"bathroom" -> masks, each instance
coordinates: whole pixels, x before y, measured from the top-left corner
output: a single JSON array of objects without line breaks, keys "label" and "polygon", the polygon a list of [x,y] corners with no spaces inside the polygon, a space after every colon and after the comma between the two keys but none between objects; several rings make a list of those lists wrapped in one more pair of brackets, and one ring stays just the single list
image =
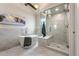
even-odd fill
[{"label": "bathroom", "polygon": [[[9,51],[9,49],[16,46],[21,45],[21,47],[19,46],[20,47],[15,49],[17,51],[17,53],[16,52],[15,53],[13,53],[14,51],[13,50],[10,50],[10,52],[12,55],[20,55],[21,54],[22,55],[21,53],[23,53],[24,51],[27,50],[27,52],[23,54],[23,55],[28,55],[28,54],[26,54],[28,52],[28,53],[31,53],[31,51],[32,49],[36,49],[37,52],[36,53],[35,52],[32,52],[32,53],[35,53],[35,55],[43,55],[40,53],[38,54],[38,50],[40,49],[41,50],[41,48],[40,47],[42,46],[42,47],[46,48],[46,49],[51,50],[51,52],[56,52],[56,55],[58,53],[58,55],[64,55],[64,56],[67,56],[70,55],[70,48],[73,48],[71,47],[69,39],[70,39],[70,36],[69,35],[70,35],[70,32],[69,31],[70,31],[70,14],[72,16],[71,13],[72,12],[70,7],[72,7],[73,4],[69,4],[69,3],[46,3],[44,4],[44,3],[32,3],[32,5],[35,5],[36,4],[36,5],[40,5],[37,7],[38,8],[37,10],[34,10],[33,7],[31,7],[29,3],[24,4],[24,3],[14,3],[12,4],[11,3],[9,4],[9,3],[2,3],[2,4],[0,4],[0,11],[1,13],[0,13],[1,15],[5,15],[7,18],[8,19],[8,22],[7,23],[4,22],[2,23],[0,22],[0,51],[4,51],[4,52],[0,52],[0,55],[10,55],[10,54],[7,54]],[[28,47],[26,46],[26,48],[24,48],[23,43],[25,42],[23,41],[25,37],[31,37],[32,38],[32,42],[33,44],[32,43],[29,49],[30,52],[28,52],[28,49],[27,49]],[[13,20],[15,16],[19,17],[19,18],[22,18],[25,21],[25,24],[17,24],[17,23],[14,23],[14,21]],[[38,8],[38,7],[42,5],[42,7]],[[48,56],[50,53],[47,54]],[[26,6],[26,4],[29,4]],[[8,50],[8,51],[5,51],[5,50]],[[55,54],[52,54],[52,56]],[[18,49],[20,49],[19,51]],[[12,23],[9,23],[12,22]],[[44,26],[43,26],[44,23]],[[4,12],[4,11],[6,11]],[[43,32],[43,31],[45,31]],[[73,51],[71,50],[71,51]],[[19,52],[19,54],[18,53]],[[30,40],[30,39],[29,39]],[[7,45],[7,46],[6,46]],[[24,49],[24,50],[23,50]],[[13,52],[12,51],[13,51]],[[29,54],[30,55],[30,54]],[[46,55],[46,54],[45,55]]]}]

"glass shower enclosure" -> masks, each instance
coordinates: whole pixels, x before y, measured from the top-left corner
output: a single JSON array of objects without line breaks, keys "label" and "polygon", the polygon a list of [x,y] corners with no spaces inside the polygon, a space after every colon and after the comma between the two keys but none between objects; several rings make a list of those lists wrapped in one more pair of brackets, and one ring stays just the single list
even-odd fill
[{"label": "glass shower enclosure", "polygon": [[47,39],[47,45],[46,45],[48,48],[55,49],[55,50],[63,52],[68,55],[69,53],[69,46],[68,33],[68,20],[67,13],[69,12],[68,5],[70,4],[60,4],[60,5],[53,7],[43,11],[42,13],[41,11],[41,23],[42,25],[44,21],[45,22],[46,34],[46,36],[51,35],[53,36],[49,39]]}]

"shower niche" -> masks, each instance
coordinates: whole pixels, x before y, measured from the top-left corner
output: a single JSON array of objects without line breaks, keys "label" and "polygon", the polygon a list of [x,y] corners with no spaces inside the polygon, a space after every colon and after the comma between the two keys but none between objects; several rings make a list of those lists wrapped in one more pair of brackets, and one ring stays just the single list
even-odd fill
[{"label": "shower niche", "polygon": [[[41,19],[41,24],[43,24],[44,21],[45,25],[46,36],[51,35],[53,36],[49,39],[47,39],[47,43],[46,47],[56,50],[60,52],[62,52],[68,55],[69,53],[69,46],[68,33],[69,35],[68,30],[68,18],[67,13],[68,15],[69,9],[68,8],[69,4],[60,4],[60,5],[47,9],[42,12],[40,12],[41,17],[40,15]],[[40,26],[42,27],[42,25]]]}]

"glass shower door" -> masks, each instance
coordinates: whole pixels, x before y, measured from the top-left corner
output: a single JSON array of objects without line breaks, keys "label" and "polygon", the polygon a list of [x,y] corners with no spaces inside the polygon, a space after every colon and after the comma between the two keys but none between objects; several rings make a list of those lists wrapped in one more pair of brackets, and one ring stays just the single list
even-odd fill
[{"label": "glass shower door", "polygon": [[[68,43],[68,19],[67,18],[68,9],[65,9],[68,8],[68,5],[67,4],[63,4],[55,7],[56,7],[45,10],[43,13],[46,14],[46,20],[45,21],[46,22],[46,34],[47,34],[47,36],[51,35],[52,37],[47,40],[47,46],[50,47],[50,48],[59,49],[59,50],[66,51],[68,53],[68,50],[69,50],[69,43]],[[67,7],[65,8],[65,7]]]}]

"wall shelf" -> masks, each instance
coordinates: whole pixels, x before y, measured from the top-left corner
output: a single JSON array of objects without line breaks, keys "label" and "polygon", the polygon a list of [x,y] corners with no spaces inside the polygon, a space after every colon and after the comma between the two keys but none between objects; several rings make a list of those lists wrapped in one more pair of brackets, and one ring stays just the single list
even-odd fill
[{"label": "wall shelf", "polygon": [[0,22],[1,25],[9,25],[20,26],[24,26],[26,24],[17,23],[5,22]]}]

